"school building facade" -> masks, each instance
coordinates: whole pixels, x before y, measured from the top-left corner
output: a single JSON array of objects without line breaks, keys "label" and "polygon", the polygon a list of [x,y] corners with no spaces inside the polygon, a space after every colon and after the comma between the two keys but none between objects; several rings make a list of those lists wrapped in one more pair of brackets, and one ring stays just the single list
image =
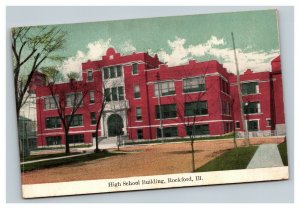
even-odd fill
[{"label": "school building facade", "polygon": [[[133,53],[129,55],[122,55],[110,47],[101,60],[82,62],[82,80],[77,82],[89,92],[83,95],[83,104],[76,112],[69,133],[71,143],[92,143],[95,136],[97,115],[105,99],[105,107],[101,119],[99,131],[99,136],[109,139],[120,135],[129,140],[145,140],[163,138],[179,138],[186,137],[192,133],[197,136],[219,136],[235,131],[243,135],[244,129],[241,119],[241,111],[237,87],[237,80],[236,75],[230,73],[217,61],[213,60],[202,62],[191,60],[185,65],[170,67],[161,62],[156,55],[152,57],[147,53]],[[240,75],[243,103],[243,113],[251,136],[259,135],[266,136],[276,132],[285,133],[285,126],[283,102],[282,77],[281,72],[280,55],[270,63],[270,71],[262,72],[252,72],[249,68],[244,74]],[[64,132],[54,100],[45,81],[33,85],[36,96],[37,124],[37,143],[38,147],[65,144]],[[64,99],[66,103],[66,114],[71,114],[72,98],[74,98],[74,93],[70,87],[70,82],[55,84],[58,89],[63,89],[65,95],[57,95],[57,100]],[[40,74],[36,74],[40,79],[34,78],[40,81],[45,77]]]}]

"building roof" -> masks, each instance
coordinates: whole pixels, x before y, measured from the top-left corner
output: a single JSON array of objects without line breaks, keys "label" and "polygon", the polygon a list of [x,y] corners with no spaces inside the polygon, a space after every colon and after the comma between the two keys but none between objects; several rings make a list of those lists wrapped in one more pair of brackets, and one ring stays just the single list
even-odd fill
[{"label": "building roof", "polygon": [[280,55],[278,56],[271,61],[273,62],[281,62],[281,58]]}]

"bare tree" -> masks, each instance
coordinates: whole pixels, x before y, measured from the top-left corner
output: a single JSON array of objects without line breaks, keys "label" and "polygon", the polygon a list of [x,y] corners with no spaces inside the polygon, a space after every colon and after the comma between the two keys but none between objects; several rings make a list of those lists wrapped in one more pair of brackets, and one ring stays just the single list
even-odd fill
[{"label": "bare tree", "polygon": [[[199,92],[197,95],[197,99],[196,100],[191,97],[191,95],[187,94],[184,95],[184,102],[182,103],[177,103],[178,113],[179,118],[183,121],[188,137],[189,136],[191,148],[192,160],[192,168],[193,172],[196,170],[195,165],[195,150],[194,146],[195,136],[195,131],[196,119],[201,113],[200,114],[201,108],[197,106],[201,105],[200,104],[202,96],[206,93],[202,92]],[[195,102],[196,106],[196,108],[193,108],[192,111],[193,112],[192,116],[187,115],[187,113],[185,110],[185,106],[187,103],[188,102]],[[184,112],[181,111],[184,110]],[[181,110],[178,109],[180,108]]]},{"label": "bare tree", "polygon": [[[121,86],[121,82],[118,79],[114,80],[107,79],[107,80],[102,79],[102,89],[99,89],[95,88],[95,92],[97,96],[97,99],[99,106],[96,117],[96,124],[95,131],[96,145],[95,152],[97,153],[102,151],[99,148],[99,144],[103,139],[103,137],[101,141],[99,138],[99,134],[98,132],[100,127],[101,119],[103,118],[103,114],[108,104],[109,104],[110,111],[115,112],[116,112],[117,109],[121,107],[120,105],[116,106],[115,103],[118,102],[123,102],[121,101],[113,101],[112,96],[112,91],[106,92],[105,91],[106,88],[116,88]],[[118,143],[118,150],[119,148],[119,144],[121,143]]]},{"label": "bare tree", "polygon": [[99,148],[99,143],[100,143],[99,139],[99,135],[98,132],[100,127],[101,119],[103,115],[104,110],[106,105],[109,101],[107,101],[107,97],[110,97],[110,92],[107,96],[103,91],[105,88],[105,84],[106,83],[102,82],[102,89],[100,91],[96,91],[100,94],[99,100],[100,98],[100,102],[98,113],[97,111],[96,124],[95,136],[96,140],[96,147],[94,151],[96,153],[97,153],[101,152]]},{"label": "bare tree", "polygon": [[64,47],[66,33],[57,27],[43,26],[38,26],[34,27],[23,27],[13,28],[11,33],[12,37],[13,67],[14,75],[15,95],[17,118],[19,120],[20,110],[26,102],[29,96],[27,93],[29,85],[31,81],[35,71],[40,68],[42,64],[47,60],[51,62],[62,61],[63,57],[57,55],[56,52]]},{"label": "bare tree", "polygon": [[158,82],[157,84],[158,88],[158,108],[159,114],[160,128],[161,140],[164,144],[164,137],[163,122],[162,118],[161,97],[161,90],[162,92],[160,77],[159,72],[157,72],[156,77],[156,78]]},{"label": "bare tree", "polygon": [[59,84],[55,83],[59,80],[59,71],[54,68],[49,68],[43,72],[47,75],[48,81],[47,86],[50,92],[52,98],[55,104],[57,112],[63,126],[65,137],[65,152],[66,154],[70,153],[70,146],[69,131],[72,124],[74,120],[74,117],[78,109],[82,107],[84,99],[88,93],[89,89],[86,83],[77,80],[80,76],[73,72],[66,75],[69,79],[68,83]]},{"label": "bare tree", "polygon": [[99,110],[97,114],[96,121],[96,128],[95,132],[96,144],[95,153],[96,153],[100,152],[99,145],[99,136],[98,132],[100,127],[101,117],[102,119],[103,112],[107,103],[105,99],[105,95],[103,98],[102,96],[102,101],[100,105]]},{"label": "bare tree", "polygon": [[[187,92],[183,95],[184,99],[183,102],[177,102],[177,112],[178,116],[183,123],[190,140],[192,159],[192,166],[193,172],[196,170],[195,165],[195,149],[194,145],[195,139],[195,135],[199,135],[199,129],[197,134],[195,133],[199,120],[197,120],[197,117],[208,114],[208,108],[205,102],[203,97],[209,92],[214,91],[213,88],[218,86],[218,83],[211,81],[209,85],[206,81],[206,76],[208,73],[209,63],[207,62],[205,66],[201,70],[199,77],[192,76],[188,71],[184,72],[181,76],[189,79],[195,79],[190,82],[195,82],[198,78],[198,84],[197,89],[190,91],[192,92]],[[204,131],[200,129],[200,135],[205,135]],[[188,111],[186,105],[190,104],[190,108]],[[210,104],[210,108],[214,106],[214,104]],[[189,85],[187,79],[187,85]]]}]

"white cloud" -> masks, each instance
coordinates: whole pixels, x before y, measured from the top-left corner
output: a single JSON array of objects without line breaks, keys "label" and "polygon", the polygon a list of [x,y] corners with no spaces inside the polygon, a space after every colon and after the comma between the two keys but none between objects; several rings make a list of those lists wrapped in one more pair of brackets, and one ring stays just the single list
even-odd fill
[{"label": "white cloud", "polygon": [[131,53],[137,50],[136,49],[132,44],[132,41],[130,40],[126,41],[125,40],[124,44],[122,44],[120,48],[121,52],[126,54]]},{"label": "white cloud", "polygon": [[219,39],[215,36],[211,36],[210,40],[207,41],[206,45],[211,46],[213,46],[224,45],[225,43],[223,39]]},{"label": "white cloud", "polygon": [[187,49],[184,48],[184,45],[186,40],[184,39],[176,38],[176,40],[172,42],[170,41],[168,41],[168,45],[169,45],[172,51],[171,54],[167,54],[164,50],[159,52],[158,54],[161,59],[165,62],[169,62],[168,63],[170,66],[179,65],[183,64],[187,62],[189,57],[188,56],[189,53]]},{"label": "white cloud", "polygon": [[[198,43],[200,44],[186,46],[186,39],[178,37],[176,37],[174,41],[168,40],[168,45],[171,50],[170,54],[164,49],[162,49],[157,53],[161,61],[165,62],[170,66],[182,65],[188,62],[190,59],[202,57],[212,57],[207,60],[215,59],[217,58],[229,72],[235,72],[234,54],[232,48],[225,47],[225,40],[212,35],[211,38],[204,43]],[[86,47],[87,51],[85,52],[78,50],[75,56],[71,57],[64,61],[62,65],[59,68],[63,74],[73,71],[81,74],[81,64],[89,60],[99,60],[106,52],[109,47],[113,47],[110,39],[105,40],[101,39],[97,41],[89,43]],[[263,71],[270,70],[270,61],[274,58],[279,55],[279,50],[275,50],[267,52],[261,51],[250,51],[252,46],[248,46],[244,51],[238,47],[236,50],[239,64],[239,68],[242,72],[247,69],[251,69],[254,71]],[[119,46],[120,52],[124,54],[129,54],[136,50],[130,39]],[[154,54],[151,49],[147,50],[150,54]]]},{"label": "white cloud", "polygon": [[66,74],[70,72],[77,72],[81,74],[81,65],[82,63],[87,61],[88,60],[99,60],[106,52],[109,47],[112,47],[111,43],[111,39],[105,40],[100,39],[100,40],[93,42],[92,42],[87,45],[87,49],[88,49],[86,53],[82,51],[77,51],[76,55],[67,59],[63,63],[59,68],[62,73],[63,71],[63,74]]},{"label": "white cloud", "polygon": [[[224,48],[225,44],[224,38],[222,39],[212,36],[206,43],[194,45],[190,45],[187,47],[184,46],[186,41],[185,39],[176,37],[177,38],[173,41],[168,40],[168,44],[172,52],[168,53],[164,50],[162,50],[157,54],[163,62],[167,62],[168,65],[171,66],[181,65],[188,62],[188,60],[193,59],[193,57],[209,56],[213,57],[217,57],[223,65],[223,66],[227,68],[229,72],[235,72],[234,53],[232,48]],[[240,71],[242,72],[247,69],[251,69],[254,71],[266,71],[271,69],[270,61],[279,55],[279,50],[273,50],[268,52],[260,51],[248,51],[252,48],[249,45],[246,52],[239,48],[236,49]]]},{"label": "white cloud", "polygon": [[[81,76],[81,64],[88,61],[89,60],[97,60],[101,59],[101,56],[105,55],[106,52],[108,48],[113,47],[111,43],[111,39],[107,39],[107,40],[100,39],[100,40],[93,42],[87,44],[86,49],[87,47],[87,52],[85,52],[78,50],[75,56],[71,57],[70,57],[62,63],[62,65],[58,67],[61,72],[65,75],[70,72],[78,72]],[[120,51],[125,54],[131,53],[137,49],[131,44],[133,43],[129,40],[124,42],[124,43],[120,45]]]}]

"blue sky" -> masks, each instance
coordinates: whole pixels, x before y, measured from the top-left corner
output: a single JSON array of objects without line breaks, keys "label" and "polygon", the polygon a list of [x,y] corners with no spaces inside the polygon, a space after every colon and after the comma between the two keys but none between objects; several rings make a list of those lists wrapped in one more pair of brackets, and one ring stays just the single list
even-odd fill
[{"label": "blue sky", "polygon": [[276,10],[263,10],[261,11],[209,14],[154,18],[98,22],[61,25],[62,29],[68,32],[67,40],[65,49],[61,55],[68,57],[59,68],[65,73],[71,71],[76,71],[80,72],[81,63],[89,60],[96,60],[101,58],[109,47],[113,47],[123,54],[129,54],[133,52],[147,51],[152,55],[157,54],[161,60],[171,66],[180,65],[185,63],[190,59],[195,59],[201,61],[215,59],[224,64],[230,72],[235,72],[234,60],[232,48],[231,32],[234,33],[240,67],[241,72],[249,68],[255,71],[263,71],[270,70],[270,61],[274,58],[279,55],[279,40],[277,24],[277,14]]}]

